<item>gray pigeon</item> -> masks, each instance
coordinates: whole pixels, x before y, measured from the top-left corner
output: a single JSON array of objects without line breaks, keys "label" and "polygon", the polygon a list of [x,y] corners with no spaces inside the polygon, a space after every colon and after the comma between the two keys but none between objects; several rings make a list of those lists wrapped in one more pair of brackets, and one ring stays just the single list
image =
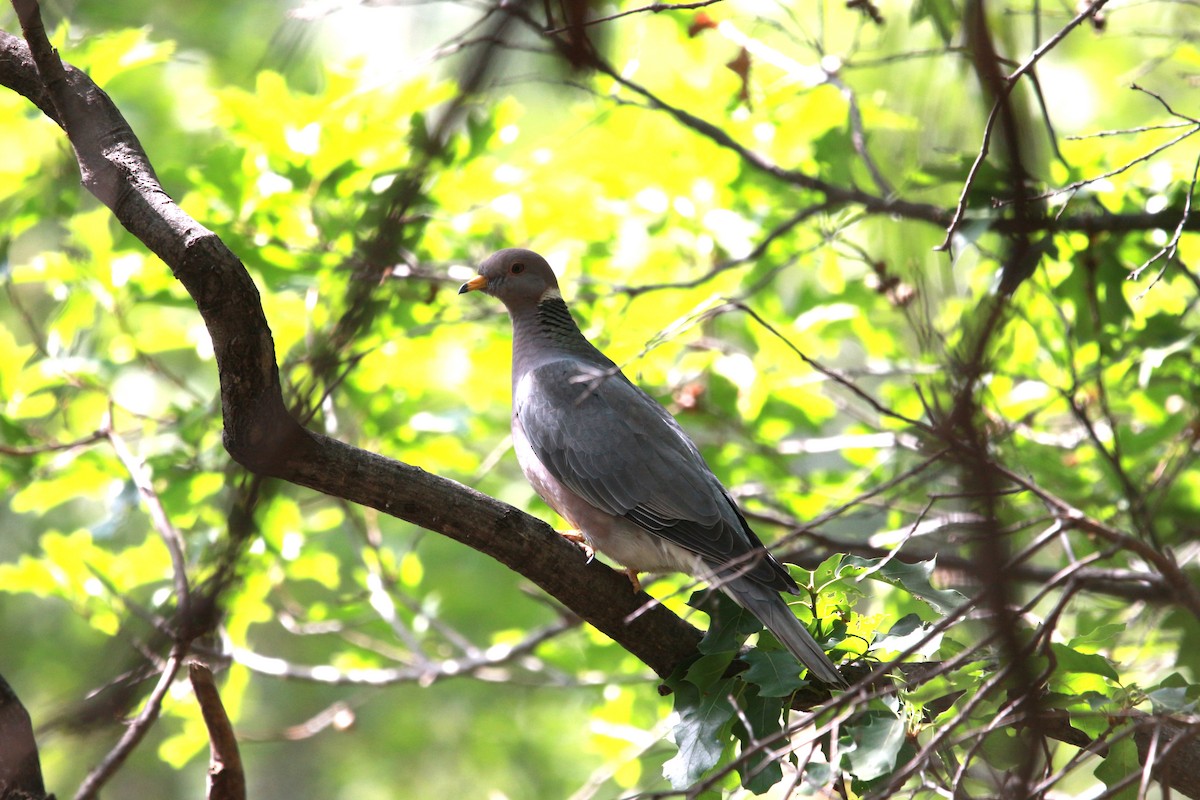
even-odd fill
[{"label": "gray pigeon", "polygon": [[826,684],[845,686],[844,679],[791,610],[779,592],[798,593],[798,586],[780,563],[768,553],[686,433],[665,408],[628,380],[618,367],[583,336],[563,300],[554,273],[543,258],[530,250],[504,249],[484,260],[477,275],[460,287],[459,294],[479,289],[503,301],[513,324],[513,443],[520,466],[537,493],[581,534],[587,549],[594,547],[625,567],[636,585],[636,572],[678,571],[713,582],[743,608],[755,615],[810,672]]}]

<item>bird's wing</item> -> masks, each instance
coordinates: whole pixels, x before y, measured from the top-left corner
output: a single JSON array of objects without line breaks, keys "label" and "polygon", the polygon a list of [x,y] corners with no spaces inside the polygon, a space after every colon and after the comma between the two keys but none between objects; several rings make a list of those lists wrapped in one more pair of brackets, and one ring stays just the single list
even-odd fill
[{"label": "bird's wing", "polygon": [[556,480],[605,513],[627,518],[649,532],[697,554],[715,568],[733,562],[747,571],[747,576],[782,591],[795,591],[795,584],[774,558],[757,556],[763,547],[689,438],[670,414],[618,371],[578,360],[558,360],[531,370],[519,379],[514,398],[515,410],[536,457]]}]

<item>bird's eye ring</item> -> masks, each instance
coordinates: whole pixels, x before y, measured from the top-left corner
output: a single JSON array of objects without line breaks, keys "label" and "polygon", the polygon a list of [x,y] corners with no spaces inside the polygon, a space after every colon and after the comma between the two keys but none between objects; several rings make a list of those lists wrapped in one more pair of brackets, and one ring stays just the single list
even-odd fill
[{"label": "bird's eye ring", "polygon": [[525,268],[525,264],[521,262],[513,263],[510,269],[510,273],[515,275],[523,272]]}]

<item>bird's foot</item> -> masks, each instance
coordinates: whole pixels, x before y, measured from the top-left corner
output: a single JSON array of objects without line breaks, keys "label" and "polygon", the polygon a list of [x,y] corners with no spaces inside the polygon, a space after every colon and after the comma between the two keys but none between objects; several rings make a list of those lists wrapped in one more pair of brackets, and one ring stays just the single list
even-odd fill
[{"label": "bird's foot", "polygon": [[576,529],[573,529],[559,532],[562,537],[578,545],[583,551],[589,564],[595,557],[595,550],[590,544],[580,530]]},{"label": "bird's foot", "polygon": [[624,574],[627,576],[631,583],[635,593],[641,593],[643,589],[638,576],[638,571],[634,569],[628,568],[624,570]]}]

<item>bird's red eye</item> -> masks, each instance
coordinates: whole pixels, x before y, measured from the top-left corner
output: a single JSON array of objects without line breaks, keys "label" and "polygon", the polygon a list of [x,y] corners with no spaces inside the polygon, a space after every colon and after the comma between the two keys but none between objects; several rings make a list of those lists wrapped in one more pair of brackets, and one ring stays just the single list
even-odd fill
[{"label": "bird's red eye", "polygon": [[525,268],[524,263],[518,262],[513,264],[510,268],[510,274],[519,274],[523,272]]}]

